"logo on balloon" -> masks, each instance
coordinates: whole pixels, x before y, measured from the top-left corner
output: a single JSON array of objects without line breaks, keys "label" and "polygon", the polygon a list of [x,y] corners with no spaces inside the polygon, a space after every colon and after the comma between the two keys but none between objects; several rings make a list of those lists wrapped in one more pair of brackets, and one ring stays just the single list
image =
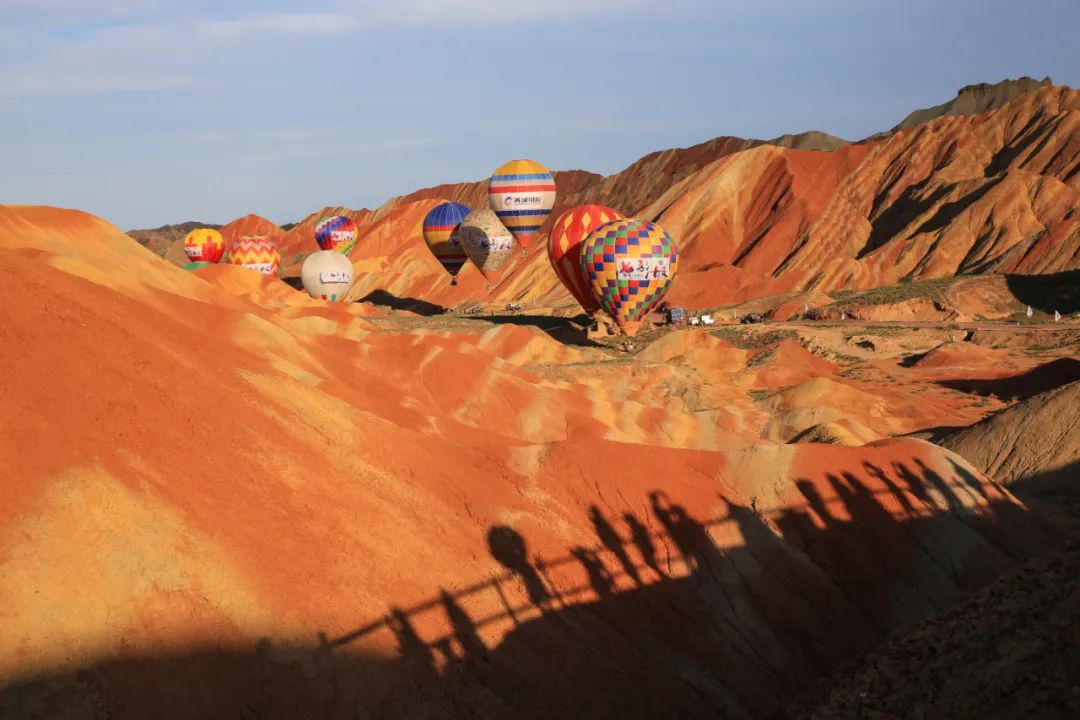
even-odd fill
[{"label": "logo on balloon", "polygon": [[643,281],[665,279],[670,277],[670,260],[667,256],[658,258],[642,258],[620,261],[617,271],[618,280]]},{"label": "logo on balloon", "polygon": [[512,250],[514,242],[512,238],[507,237],[485,238],[479,240],[479,245],[482,249],[497,252]]},{"label": "logo on balloon", "polygon": [[326,283],[352,283],[352,277],[350,273],[346,271],[322,271],[319,276],[321,282]]}]

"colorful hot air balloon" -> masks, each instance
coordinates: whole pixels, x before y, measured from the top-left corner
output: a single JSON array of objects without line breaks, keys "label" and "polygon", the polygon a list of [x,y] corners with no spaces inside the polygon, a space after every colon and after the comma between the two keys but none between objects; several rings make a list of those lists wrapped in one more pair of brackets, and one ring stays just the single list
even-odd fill
[{"label": "colorful hot air balloon", "polygon": [[221,259],[225,249],[225,242],[220,232],[216,230],[207,228],[198,228],[188,233],[184,239],[184,251],[188,258],[193,262],[217,263]]},{"label": "colorful hot air balloon", "polygon": [[423,222],[423,236],[431,251],[451,276],[456,276],[468,258],[460,242],[458,235],[458,229],[462,221],[470,214],[468,206],[452,202],[445,202],[430,210]]},{"label": "colorful hot air balloon", "polygon": [[489,281],[493,281],[516,247],[513,235],[499,220],[495,213],[487,208],[471,212],[461,223],[458,233],[463,249],[469,258]]},{"label": "colorful hot air balloon", "polygon": [[315,239],[321,250],[331,250],[344,254],[348,254],[354,246],[357,240],[358,228],[353,220],[345,216],[333,216],[321,220],[315,228]]},{"label": "colorful hot air balloon", "polygon": [[540,229],[550,213],[556,198],[556,184],[550,172],[541,164],[531,160],[514,160],[503,165],[497,169],[489,181],[488,196],[490,207],[522,247],[527,247],[538,237]]},{"label": "colorful hot air balloon", "polygon": [[617,211],[601,205],[589,204],[576,207],[566,211],[556,220],[548,240],[548,253],[551,264],[560,280],[582,307],[590,316],[601,308],[589,289],[582,274],[580,258],[581,245],[589,234],[599,226],[616,219],[620,219],[624,216]]},{"label": "colorful hot air balloon", "polygon": [[590,290],[603,309],[607,312],[626,335],[633,336],[646,316],[662,299],[667,292],[677,269],[678,249],[673,239],[666,231],[650,222],[631,219],[618,219],[600,226],[590,234],[581,247],[581,270]]},{"label": "colorful hot air balloon", "polygon": [[271,275],[276,274],[280,265],[281,256],[280,251],[276,243],[266,236],[245,235],[234,241],[226,256],[226,262]]},{"label": "colorful hot air balloon", "polygon": [[342,253],[328,250],[322,250],[314,253],[306,258],[301,269],[301,280],[304,288],[312,298],[332,301],[338,301],[344,298],[353,285],[354,277],[352,262]]}]

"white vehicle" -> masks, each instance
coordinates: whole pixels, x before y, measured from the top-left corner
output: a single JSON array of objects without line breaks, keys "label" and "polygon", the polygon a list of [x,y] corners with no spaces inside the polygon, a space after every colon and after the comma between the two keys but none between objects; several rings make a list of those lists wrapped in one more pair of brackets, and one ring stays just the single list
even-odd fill
[{"label": "white vehicle", "polygon": [[714,321],[711,315],[706,314],[701,316],[700,320],[702,325],[713,325]]},{"label": "white vehicle", "polygon": [[696,316],[692,316],[689,321],[690,325],[695,326],[699,325],[700,323],[700,319]]}]

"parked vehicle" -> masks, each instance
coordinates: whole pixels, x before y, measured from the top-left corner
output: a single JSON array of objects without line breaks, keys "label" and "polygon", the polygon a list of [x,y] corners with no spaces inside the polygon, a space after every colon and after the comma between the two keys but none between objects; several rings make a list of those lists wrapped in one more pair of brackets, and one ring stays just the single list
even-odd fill
[{"label": "parked vehicle", "polygon": [[700,321],[702,325],[713,325],[714,321],[711,315],[707,314],[701,315]]},{"label": "parked vehicle", "polygon": [[686,318],[685,311],[682,307],[675,307],[666,309],[668,322],[674,324],[684,322]]},{"label": "parked vehicle", "polygon": [[759,313],[749,313],[740,320],[740,324],[747,324],[760,323],[764,321],[764,316]]}]

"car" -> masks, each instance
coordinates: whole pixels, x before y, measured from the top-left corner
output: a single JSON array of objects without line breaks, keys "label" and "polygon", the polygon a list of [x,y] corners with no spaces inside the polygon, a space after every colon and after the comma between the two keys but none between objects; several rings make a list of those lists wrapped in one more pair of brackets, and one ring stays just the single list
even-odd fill
[{"label": "car", "polygon": [[741,324],[745,324],[760,323],[764,321],[764,316],[759,313],[747,313],[740,321]]}]

